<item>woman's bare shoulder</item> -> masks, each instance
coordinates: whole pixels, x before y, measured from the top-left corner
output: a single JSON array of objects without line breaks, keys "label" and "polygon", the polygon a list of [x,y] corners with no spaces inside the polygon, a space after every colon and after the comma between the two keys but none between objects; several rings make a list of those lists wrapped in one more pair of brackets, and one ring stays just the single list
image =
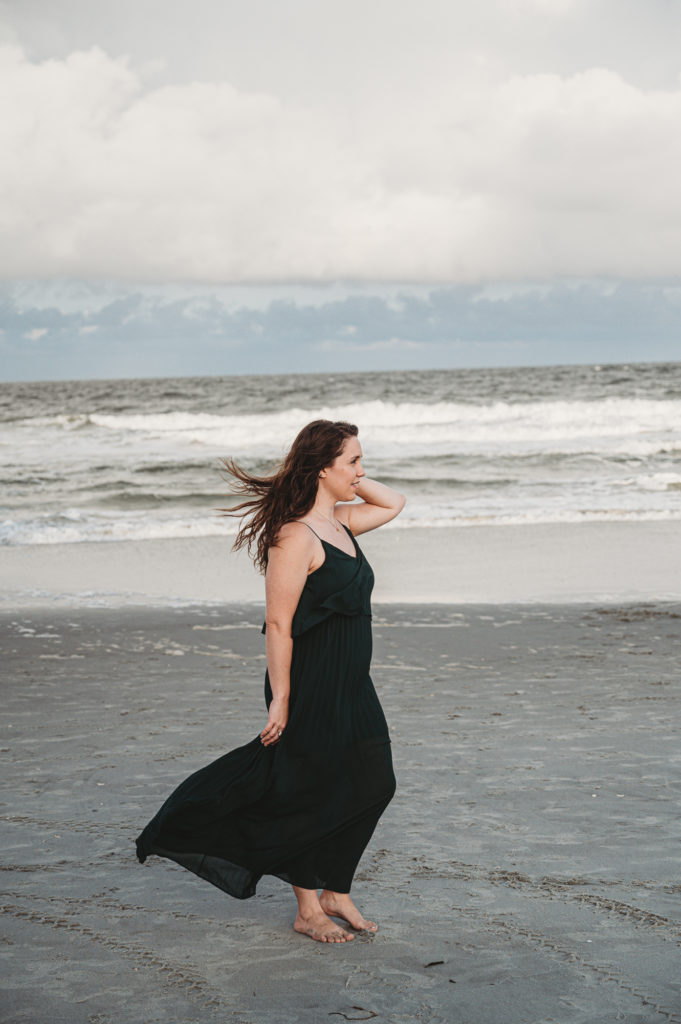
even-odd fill
[{"label": "woman's bare shoulder", "polygon": [[268,570],[266,575],[271,579],[278,577],[283,573],[285,577],[295,576],[301,570],[304,574],[315,568],[320,555],[317,549],[321,546],[312,531],[299,521],[293,521],[285,524],[280,528],[275,539],[275,543],[270,548],[268,554]]},{"label": "woman's bare shoulder", "polygon": [[275,546],[282,548],[302,550],[307,550],[315,545],[316,534],[302,520],[294,520],[286,523],[281,526],[278,531],[275,540]]}]

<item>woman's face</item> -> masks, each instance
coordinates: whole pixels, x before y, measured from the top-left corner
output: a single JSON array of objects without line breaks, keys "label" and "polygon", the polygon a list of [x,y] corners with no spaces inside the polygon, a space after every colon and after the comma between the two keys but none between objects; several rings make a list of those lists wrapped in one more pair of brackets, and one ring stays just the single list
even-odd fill
[{"label": "woman's face", "polygon": [[345,440],[341,453],[332,464],[321,471],[320,479],[336,501],[350,501],[354,499],[359,481],[365,474],[361,464],[362,454],[361,446],[357,437],[350,437]]}]

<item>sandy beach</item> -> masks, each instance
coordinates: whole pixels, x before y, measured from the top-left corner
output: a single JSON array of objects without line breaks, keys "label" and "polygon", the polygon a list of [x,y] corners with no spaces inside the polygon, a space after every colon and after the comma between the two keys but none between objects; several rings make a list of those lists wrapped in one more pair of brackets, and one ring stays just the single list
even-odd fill
[{"label": "sandy beach", "polygon": [[237,902],[174,865],[152,858],[142,867],[134,858],[133,838],[175,784],[189,772],[253,736],[261,728],[264,661],[259,604],[158,607],[25,607],[1,612],[5,721],[3,728],[3,915],[1,1024],[168,1024],[306,1022],[361,1020],[471,1024],[642,1024],[681,1021],[678,967],[681,924],[678,858],[678,783],[681,772],[678,661],[681,607],[671,602],[376,604],[374,678],[391,726],[398,790],[360,866],[354,890],[358,904],[381,924],[379,933],[345,946],[323,947],[291,932],[292,898],[281,881],[264,879],[254,900]]},{"label": "sandy beach", "polygon": [[[362,537],[362,545],[376,573],[375,601],[381,603],[561,603],[649,601],[681,601],[681,532],[678,521],[557,523],[429,529],[389,527]],[[249,603],[262,601],[263,582],[244,552],[230,553],[233,536],[217,536],[129,541],[0,546],[0,608],[59,607]]]}]

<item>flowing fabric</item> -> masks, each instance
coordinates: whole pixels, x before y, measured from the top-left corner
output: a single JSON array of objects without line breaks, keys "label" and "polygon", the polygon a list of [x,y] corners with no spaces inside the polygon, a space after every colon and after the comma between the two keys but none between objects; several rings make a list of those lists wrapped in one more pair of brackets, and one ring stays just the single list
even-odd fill
[{"label": "flowing fabric", "polygon": [[[355,549],[354,557],[322,539],[326,561],[307,577],[292,623],[293,646],[288,724],[277,744],[265,748],[258,737],[194,773],[175,790],[137,839],[137,856],[142,863],[150,853],[172,859],[237,898],[251,897],[261,876],[268,873],[303,888],[349,892],[358,861],[395,789],[388,728],[369,673],[372,649],[370,597],[375,576],[349,529]],[[273,697],[266,673],[265,696],[267,707]]]}]

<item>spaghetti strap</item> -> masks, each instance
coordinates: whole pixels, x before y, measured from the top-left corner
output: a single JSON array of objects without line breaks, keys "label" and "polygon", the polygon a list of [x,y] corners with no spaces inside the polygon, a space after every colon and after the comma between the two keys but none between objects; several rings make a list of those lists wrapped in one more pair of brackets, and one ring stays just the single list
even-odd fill
[{"label": "spaghetti strap", "polygon": [[295,522],[302,524],[300,525],[304,525],[319,539],[322,543],[322,539],[311,526],[302,520],[296,520]]}]

